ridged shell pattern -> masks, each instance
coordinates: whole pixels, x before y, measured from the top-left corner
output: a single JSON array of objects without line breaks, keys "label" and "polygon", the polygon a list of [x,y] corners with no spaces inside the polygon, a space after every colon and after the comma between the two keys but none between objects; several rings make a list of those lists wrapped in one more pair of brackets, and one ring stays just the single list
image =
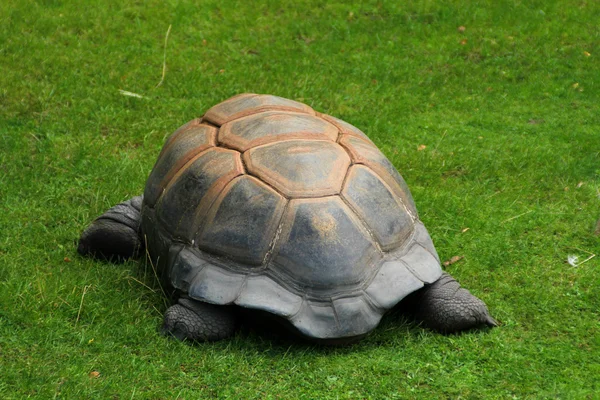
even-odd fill
[{"label": "ridged shell pattern", "polygon": [[189,294],[191,298],[216,304],[233,304],[267,311],[287,319],[302,333],[313,338],[328,339],[363,335],[375,327],[385,312],[410,293],[438,279],[441,274],[439,259],[427,231],[419,219],[411,194],[399,173],[363,132],[342,120],[316,112],[305,104],[271,95],[241,94],[214,106],[201,118],[188,122],[169,137],[148,179],[144,193],[143,226],[150,254],[166,284]]}]

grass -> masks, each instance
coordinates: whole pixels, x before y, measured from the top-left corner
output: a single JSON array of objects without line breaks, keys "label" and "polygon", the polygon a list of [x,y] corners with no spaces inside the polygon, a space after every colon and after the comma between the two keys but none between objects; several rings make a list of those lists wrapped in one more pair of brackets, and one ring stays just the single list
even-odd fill
[{"label": "grass", "polygon": [[[0,4],[0,393],[3,399],[42,398],[303,398],[307,399],[508,398],[598,398],[600,369],[600,255],[575,268],[565,261],[572,254],[581,261],[600,250],[600,239],[592,233],[600,213],[600,8],[594,1],[541,1],[399,2],[369,1],[353,4],[312,0],[300,2],[168,1],[104,1],[83,6],[75,2],[7,0]],[[229,341],[191,346],[166,339],[156,334],[166,305],[145,264],[111,265],[77,257],[74,243],[83,228],[107,207],[139,193],[167,134],[219,101],[242,91],[270,93],[303,101],[316,109],[342,118],[363,129],[399,169],[409,185],[442,259],[465,256],[446,269],[489,305],[501,328],[449,337],[435,334],[392,314],[360,345],[324,349],[245,329]],[[162,77],[165,35],[170,25],[164,82],[156,88]],[[124,96],[119,89],[139,94],[145,98]]]}]

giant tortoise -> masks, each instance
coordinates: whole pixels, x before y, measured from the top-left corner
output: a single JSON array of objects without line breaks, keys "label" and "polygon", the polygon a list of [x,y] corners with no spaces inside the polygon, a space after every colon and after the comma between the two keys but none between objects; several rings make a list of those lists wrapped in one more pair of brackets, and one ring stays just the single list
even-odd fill
[{"label": "giant tortoise", "polygon": [[234,334],[240,313],[258,310],[271,315],[304,337],[324,342],[341,343],[358,340],[376,327],[385,313],[401,302],[427,327],[443,332],[454,332],[477,327],[497,325],[483,302],[459,285],[449,274],[443,272],[430,236],[420,220],[413,199],[401,175],[363,132],[342,120],[317,112],[303,103],[271,95],[240,94],[214,106],[201,117],[182,126],[168,138],[147,181],[143,195],[118,204],[96,219],[81,235],[78,253],[116,261],[138,256],[144,251],[157,270],[163,286],[178,300],[165,313],[162,331],[183,340],[201,341],[222,339]]}]

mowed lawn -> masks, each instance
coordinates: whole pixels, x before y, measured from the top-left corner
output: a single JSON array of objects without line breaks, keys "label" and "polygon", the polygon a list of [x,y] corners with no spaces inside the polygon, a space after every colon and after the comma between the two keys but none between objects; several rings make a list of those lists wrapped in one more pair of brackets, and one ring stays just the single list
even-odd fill
[{"label": "mowed lawn", "polygon": [[[600,238],[595,232],[600,212],[600,7],[596,1],[484,1],[420,2],[362,1],[357,3],[320,1],[111,1],[91,2],[3,0],[0,5],[0,398],[187,399],[209,398],[276,399],[401,399],[421,398],[506,399],[598,399],[600,392]],[[109,207],[140,192],[167,135],[214,104],[240,92],[269,93],[295,99],[358,126],[382,149],[407,181],[442,260],[464,257],[444,268],[487,303],[500,328],[445,336],[424,329],[396,314],[388,315],[373,333],[357,345],[339,348],[318,347],[265,331],[243,328],[232,340],[192,346],[159,336],[157,331],[167,304],[148,264],[133,262],[118,266],[81,258],[75,252],[75,240],[91,220]]]}]

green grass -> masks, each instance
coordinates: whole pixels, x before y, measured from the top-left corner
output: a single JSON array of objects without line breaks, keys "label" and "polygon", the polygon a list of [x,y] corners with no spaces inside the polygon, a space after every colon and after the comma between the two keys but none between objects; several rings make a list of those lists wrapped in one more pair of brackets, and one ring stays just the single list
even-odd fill
[{"label": "green grass", "polygon": [[[369,1],[354,5],[324,1],[283,2],[185,1],[105,1],[80,7],[75,1],[3,1],[0,5],[0,397],[4,399],[39,398],[303,398],[307,399],[508,398],[598,398],[600,391],[600,255],[575,268],[565,261],[572,253],[582,260],[600,251],[600,239],[592,233],[600,211],[600,6],[594,1],[539,1],[403,2]],[[360,344],[344,348],[320,348],[245,329],[228,341],[190,346],[157,335],[165,305],[144,264],[110,265],[78,257],[73,244],[84,227],[107,207],[139,193],[167,134],[223,99],[244,91],[271,93],[303,101],[316,109],[343,118],[364,130],[399,169],[410,186],[420,212],[443,260],[459,254],[464,259],[446,268],[474,293],[486,301],[501,328],[449,337],[429,332],[392,314]],[[170,24],[165,81],[160,87],[165,35]],[[144,99],[123,96],[118,89],[142,94]]]}]

